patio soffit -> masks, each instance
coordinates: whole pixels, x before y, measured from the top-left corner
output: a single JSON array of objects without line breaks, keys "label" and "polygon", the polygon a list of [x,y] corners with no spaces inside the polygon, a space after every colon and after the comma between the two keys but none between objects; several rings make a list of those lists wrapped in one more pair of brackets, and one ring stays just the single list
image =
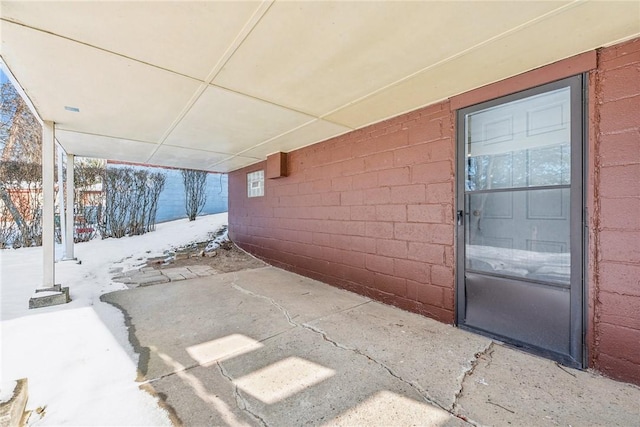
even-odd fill
[{"label": "patio soffit", "polygon": [[395,2],[288,2],[284,1],[202,2],[43,2],[1,1],[0,6],[1,57],[32,102],[41,118],[56,122],[57,139],[69,153],[114,160],[227,172],[264,160],[269,153],[297,149],[503,79],[593,49],[640,35],[640,2],[613,1]]}]

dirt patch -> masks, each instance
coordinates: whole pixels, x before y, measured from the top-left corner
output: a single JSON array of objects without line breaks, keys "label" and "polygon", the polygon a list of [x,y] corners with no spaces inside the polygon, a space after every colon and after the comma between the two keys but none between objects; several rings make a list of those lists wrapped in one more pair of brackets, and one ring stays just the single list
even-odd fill
[{"label": "dirt patch", "polygon": [[267,264],[239,249],[234,243],[227,241],[214,251],[204,252],[209,242],[202,242],[191,245],[186,248],[180,248],[173,253],[169,253],[166,257],[152,258],[147,261],[147,266],[161,271],[168,268],[185,267],[197,265],[204,265],[209,266],[218,273],[225,273],[257,268],[266,266]]}]

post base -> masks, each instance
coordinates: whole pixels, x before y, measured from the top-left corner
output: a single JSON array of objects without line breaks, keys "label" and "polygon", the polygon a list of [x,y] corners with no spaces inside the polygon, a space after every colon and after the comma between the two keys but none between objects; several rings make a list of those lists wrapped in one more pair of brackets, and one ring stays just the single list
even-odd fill
[{"label": "post base", "polygon": [[49,288],[40,288],[35,290],[35,295],[29,299],[29,309],[45,307],[67,303],[71,301],[68,287],[63,287],[59,284],[57,284]]}]

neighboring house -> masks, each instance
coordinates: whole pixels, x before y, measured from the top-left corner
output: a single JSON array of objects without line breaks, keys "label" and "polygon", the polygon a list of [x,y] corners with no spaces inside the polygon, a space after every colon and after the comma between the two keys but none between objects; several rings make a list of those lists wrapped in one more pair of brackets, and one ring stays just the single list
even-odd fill
[{"label": "neighboring house", "polygon": [[640,38],[579,55],[451,98],[435,104],[238,170],[229,174],[229,224],[231,237],[242,247],[272,264],[450,324],[497,338],[573,366],[592,367],[611,376],[640,384],[640,93]]},{"label": "neighboring house", "polygon": [[[106,167],[131,167],[166,174],[166,179],[165,184],[158,201],[158,209],[155,222],[159,223],[178,219],[186,217],[185,206],[185,195],[184,186],[180,169],[109,161]],[[212,214],[226,212],[228,208],[227,178],[227,174],[210,173],[207,178],[206,190],[207,194],[206,203],[200,215]]]},{"label": "neighboring house", "polygon": [[[41,188],[8,188],[7,192],[13,203],[20,213],[25,221],[29,221],[33,220],[36,211],[40,203],[41,195]],[[9,211],[6,207],[4,201],[0,198],[0,221],[4,223],[7,222],[14,222],[12,217]]]},{"label": "neighboring house", "polygon": [[[100,183],[84,188],[76,188],[75,195],[76,204],[74,213],[75,233],[77,241],[85,241],[95,236],[98,211],[103,203],[102,185]],[[42,190],[40,186],[29,188],[26,184],[21,188],[8,188],[7,193],[24,221],[28,223],[38,222],[42,219],[36,217],[42,208]],[[2,199],[0,199],[0,243],[2,247],[12,244],[16,234],[17,228],[13,217]],[[56,196],[55,201],[56,220],[55,218],[56,238],[60,240],[59,204]],[[56,184],[54,192],[58,193],[58,188]]]}]

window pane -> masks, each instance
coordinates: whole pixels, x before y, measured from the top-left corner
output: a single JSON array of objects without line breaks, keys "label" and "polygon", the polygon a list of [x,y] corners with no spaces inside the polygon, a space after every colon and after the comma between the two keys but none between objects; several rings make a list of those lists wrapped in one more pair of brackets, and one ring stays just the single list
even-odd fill
[{"label": "window pane", "polygon": [[264,170],[252,172],[247,174],[247,193],[248,197],[259,197],[264,196]]},{"label": "window pane", "polygon": [[505,188],[556,185],[568,185],[570,181],[570,88],[563,88],[558,90],[526,98],[476,112],[466,115],[465,146],[467,159],[466,172],[466,190],[470,191]]},{"label": "window pane", "polygon": [[570,273],[570,188],[556,189],[493,192],[473,194],[469,194],[469,221],[467,221],[466,246],[466,267],[472,270],[569,285]]}]

